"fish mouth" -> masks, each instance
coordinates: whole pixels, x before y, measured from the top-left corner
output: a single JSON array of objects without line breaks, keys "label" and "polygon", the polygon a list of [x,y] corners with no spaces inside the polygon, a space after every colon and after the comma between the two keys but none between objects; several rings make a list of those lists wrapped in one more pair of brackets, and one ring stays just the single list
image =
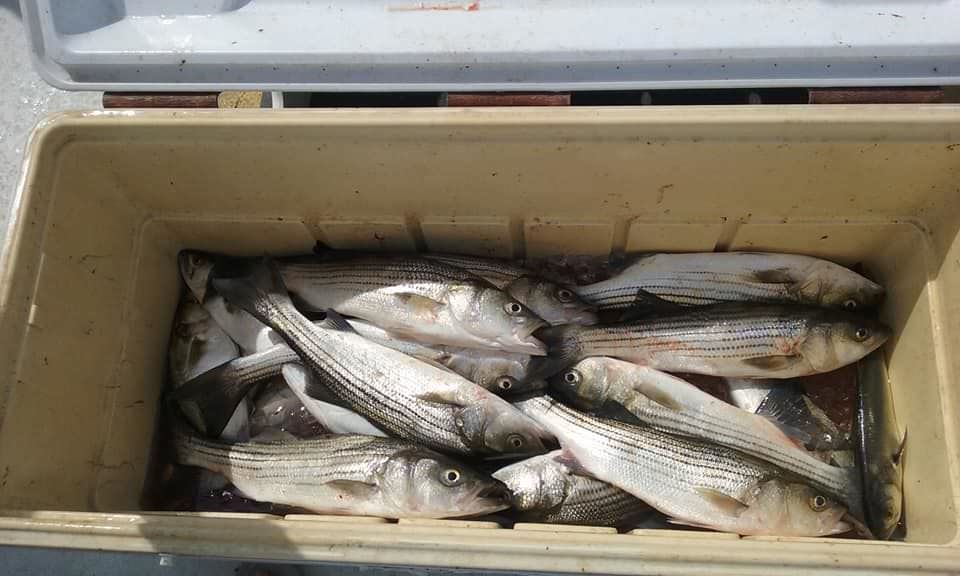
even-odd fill
[{"label": "fish mouth", "polygon": [[547,352],[546,345],[532,334],[543,328],[550,326],[547,322],[541,319],[537,319],[526,323],[513,331],[512,338],[506,341],[500,341],[505,351],[537,356],[545,356]]},{"label": "fish mouth", "polygon": [[473,499],[469,506],[469,512],[464,513],[464,516],[477,516],[490,514],[508,509],[512,506],[510,501],[512,494],[505,484],[492,478],[489,483],[483,487],[474,494]]},{"label": "fish mouth", "polygon": [[204,303],[209,287],[209,283],[210,275],[214,265],[214,259],[203,252],[184,250],[179,253],[178,258],[178,262],[181,274],[185,282],[192,293],[200,303]]},{"label": "fish mouth", "polygon": [[847,510],[833,528],[824,535],[835,535],[853,531],[859,536],[868,539],[874,540],[876,537],[865,523],[861,521]]}]

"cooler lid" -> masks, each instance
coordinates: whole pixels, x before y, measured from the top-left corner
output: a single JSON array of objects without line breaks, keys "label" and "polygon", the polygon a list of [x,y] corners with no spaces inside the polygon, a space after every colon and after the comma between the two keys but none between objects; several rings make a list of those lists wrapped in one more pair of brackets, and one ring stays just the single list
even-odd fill
[{"label": "cooler lid", "polygon": [[339,0],[20,0],[37,67],[48,82],[60,88],[83,90],[212,90],[235,89],[341,91],[589,90],[622,89],[927,85],[960,84],[960,0]]}]

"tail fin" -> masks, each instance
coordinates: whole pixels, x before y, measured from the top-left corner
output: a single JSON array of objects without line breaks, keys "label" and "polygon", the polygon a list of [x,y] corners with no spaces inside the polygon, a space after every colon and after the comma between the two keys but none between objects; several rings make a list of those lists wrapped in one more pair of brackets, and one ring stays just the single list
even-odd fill
[{"label": "tail fin", "polygon": [[576,325],[560,325],[545,328],[536,332],[535,336],[547,346],[547,355],[543,357],[531,357],[528,376],[530,380],[541,379],[545,380],[574,364],[581,359],[581,347],[578,335],[586,328]]},{"label": "tail fin", "polygon": [[221,365],[188,381],[171,393],[170,399],[177,403],[187,420],[199,431],[209,437],[214,438],[220,436],[238,406],[256,381],[251,379],[245,381],[237,377],[234,360]]},{"label": "tail fin", "polygon": [[293,305],[276,265],[267,257],[255,260],[234,260],[218,263],[212,272],[211,284],[228,302],[245,310],[264,322],[270,324],[269,312],[276,307]]}]

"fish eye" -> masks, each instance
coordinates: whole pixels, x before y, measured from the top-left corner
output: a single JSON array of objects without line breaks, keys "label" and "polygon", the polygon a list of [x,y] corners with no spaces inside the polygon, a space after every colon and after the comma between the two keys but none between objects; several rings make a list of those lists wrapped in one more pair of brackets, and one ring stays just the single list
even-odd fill
[{"label": "fish eye", "polygon": [[513,379],[507,376],[503,376],[497,380],[497,385],[498,389],[505,392],[511,390],[513,387]]},{"label": "fish eye", "polygon": [[563,374],[563,379],[565,383],[572,384],[577,384],[582,380],[581,376],[579,372],[575,370],[570,370]]},{"label": "fish eye", "polygon": [[522,312],[523,308],[519,303],[515,302],[509,302],[504,305],[504,310],[510,315],[517,315]]},{"label": "fish eye", "polygon": [[842,307],[847,310],[853,310],[857,309],[859,303],[852,299],[848,299],[843,302]]},{"label": "fish eye", "polygon": [[510,447],[514,449],[519,449],[523,447],[525,443],[523,437],[518,434],[512,434],[507,437],[507,442]]},{"label": "fish eye", "polygon": [[559,301],[563,303],[568,303],[573,301],[574,295],[572,291],[568,289],[564,288],[559,288],[556,293],[556,296]]},{"label": "fish eye", "polygon": [[450,486],[454,486],[459,483],[461,478],[461,474],[459,470],[451,468],[444,471],[442,475],[442,480],[445,485]]},{"label": "fish eye", "polygon": [[822,495],[818,494],[810,498],[809,504],[812,510],[819,512],[823,510],[827,507],[828,503],[827,498]]},{"label": "fish eye", "polygon": [[870,335],[870,330],[864,327],[860,327],[855,330],[854,335],[855,339],[861,342],[866,340]]}]

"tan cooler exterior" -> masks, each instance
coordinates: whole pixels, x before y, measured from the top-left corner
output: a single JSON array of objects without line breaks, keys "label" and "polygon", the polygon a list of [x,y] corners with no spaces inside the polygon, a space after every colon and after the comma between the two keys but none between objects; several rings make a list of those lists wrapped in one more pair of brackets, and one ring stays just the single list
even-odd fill
[{"label": "tan cooler exterior", "polygon": [[[42,124],[32,138],[0,265],[0,543],[275,559],[598,573],[796,574],[802,572],[960,572],[957,523],[960,488],[960,106],[856,106],[363,110],[156,112],[94,112],[57,116]],[[764,250],[805,253],[851,264],[859,262],[889,290],[881,315],[896,330],[885,352],[900,426],[909,431],[905,470],[907,542],[894,543],[647,530],[618,535],[613,530],[520,524],[513,529],[478,521],[416,521],[238,514],[148,513],[139,510],[166,367],[167,344],[180,289],[176,255],[184,247],[242,255],[308,253],[318,240],[330,247],[372,250],[441,250],[510,257],[642,251]]]}]

